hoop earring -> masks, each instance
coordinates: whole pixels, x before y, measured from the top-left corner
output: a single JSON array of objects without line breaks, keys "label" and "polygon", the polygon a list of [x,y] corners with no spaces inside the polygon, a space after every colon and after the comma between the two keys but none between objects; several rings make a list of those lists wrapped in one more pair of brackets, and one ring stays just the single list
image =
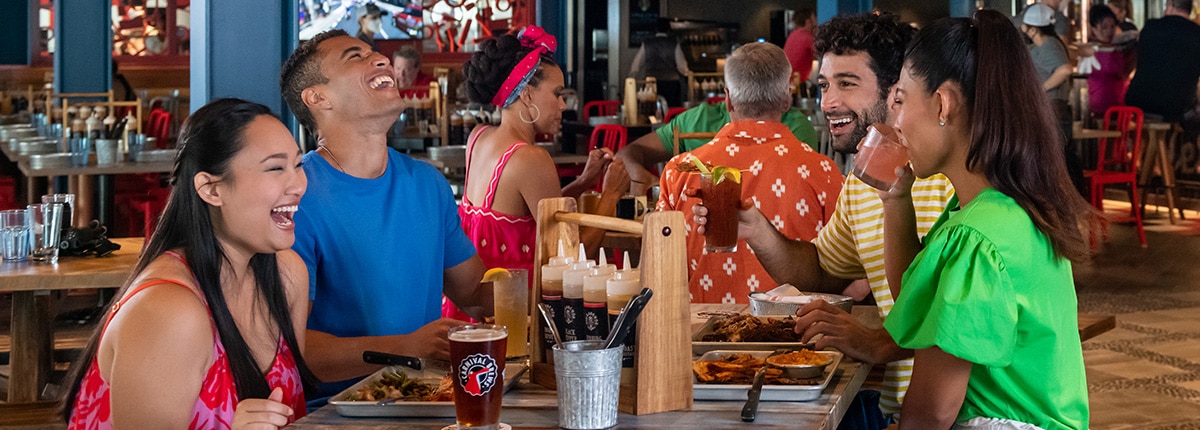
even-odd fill
[{"label": "hoop earring", "polygon": [[536,122],[540,119],[540,108],[536,105],[529,106],[534,109],[536,115],[533,119],[529,120],[525,119],[522,111],[518,111],[518,115],[520,119],[524,122],[528,124],[532,124]]}]

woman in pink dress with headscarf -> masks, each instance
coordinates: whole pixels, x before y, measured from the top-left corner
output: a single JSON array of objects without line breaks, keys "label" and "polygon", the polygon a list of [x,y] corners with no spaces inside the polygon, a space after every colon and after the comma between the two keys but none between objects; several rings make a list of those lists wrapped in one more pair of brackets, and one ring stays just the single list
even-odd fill
[{"label": "woman in pink dress with headscarf", "polygon": [[[614,215],[617,202],[628,189],[629,179],[623,165],[607,150],[595,149],[590,152],[584,172],[571,183],[561,188],[555,165],[547,151],[533,144],[536,134],[557,134],[561,127],[561,112],[565,109],[563,73],[551,56],[556,48],[556,39],[539,27],[529,26],[517,35],[507,34],[484,41],[478,50],[464,66],[468,96],[473,102],[496,105],[502,109],[500,126],[476,128],[468,139],[466,180],[460,214],[465,232],[474,242],[480,258],[487,267],[520,268],[533,271],[536,227],[532,215],[541,199],[566,196],[578,198],[583,192],[594,187],[603,174],[604,184],[599,206],[599,214]],[[581,240],[593,250],[603,236],[603,231],[586,229],[581,232]],[[444,300],[443,315],[466,320],[465,316]]]}]

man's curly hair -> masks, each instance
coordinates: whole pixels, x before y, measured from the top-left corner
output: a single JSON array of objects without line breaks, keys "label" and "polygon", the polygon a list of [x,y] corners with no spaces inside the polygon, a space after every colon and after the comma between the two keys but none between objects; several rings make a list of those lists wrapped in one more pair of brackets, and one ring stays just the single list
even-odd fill
[{"label": "man's curly hair", "polygon": [[[468,97],[470,101],[483,104],[490,104],[504,82],[519,61],[523,59],[532,49],[521,45],[520,41],[514,34],[504,34],[483,41],[478,49],[464,65],[463,70]],[[541,54],[539,67],[526,86],[535,88],[545,76],[544,66],[557,66],[549,54]]]},{"label": "man's curly hair", "polygon": [[282,67],[280,75],[280,85],[282,95],[289,107],[303,126],[313,133],[317,132],[317,125],[311,112],[302,100],[302,91],[312,86],[327,83],[328,79],[320,69],[321,58],[317,56],[318,46],[324,41],[334,37],[343,36],[350,36],[343,30],[331,30],[319,34],[309,40],[302,43],[290,56]]},{"label": "man's curly hair", "polygon": [[825,54],[848,55],[858,52],[866,52],[871,60],[870,67],[876,76],[882,97],[886,97],[888,92],[897,83],[903,63],[905,50],[917,31],[909,25],[901,22],[898,16],[885,12],[836,17],[816,28],[814,47],[818,59],[823,59]]}]

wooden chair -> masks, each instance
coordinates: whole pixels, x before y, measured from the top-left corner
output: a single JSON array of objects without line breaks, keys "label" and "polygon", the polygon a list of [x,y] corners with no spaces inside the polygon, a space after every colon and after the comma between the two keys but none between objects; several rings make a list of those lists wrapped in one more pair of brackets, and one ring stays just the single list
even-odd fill
[{"label": "wooden chair", "polygon": [[683,144],[683,140],[704,140],[709,141],[717,134],[714,132],[681,132],[678,126],[673,126],[672,155],[676,155],[681,153],[681,149],[687,149]]},{"label": "wooden chair", "polygon": [[[1120,220],[1133,220],[1136,224],[1140,242],[1143,247],[1147,247],[1137,190],[1138,174],[1137,166],[1142,147],[1141,136],[1144,118],[1142,110],[1136,107],[1124,106],[1113,106],[1106,111],[1103,126],[1105,130],[1115,130],[1121,133],[1120,137],[1101,139],[1099,143],[1097,164],[1094,170],[1086,170],[1083,175],[1090,179],[1090,199],[1093,206],[1103,212],[1104,186],[1109,185],[1128,183],[1132,216]],[[1104,226],[1104,235],[1107,236],[1107,228]]]},{"label": "wooden chair", "polygon": [[[591,116],[616,116],[622,102],[615,100],[599,100],[585,103],[582,115],[582,122],[587,125]],[[595,114],[591,113],[595,110]]]},{"label": "wooden chair", "polygon": [[1161,174],[1162,184],[1167,202],[1168,219],[1171,224],[1175,224],[1174,214],[1177,209],[1180,219],[1184,219],[1183,208],[1176,205],[1177,195],[1173,156],[1176,141],[1182,137],[1183,131],[1180,123],[1163,121],[1161,117],[1153,115],[1144,121],[1144,127],[1148,137],[1147,144],[1144,148],[1142,170],[1139,176],[1139,183],[1142,187],[1141,196],[1142,212],[1144,216],[1144,206],[1147,201],[1146,197],[1150,180],[1156,172]]}]

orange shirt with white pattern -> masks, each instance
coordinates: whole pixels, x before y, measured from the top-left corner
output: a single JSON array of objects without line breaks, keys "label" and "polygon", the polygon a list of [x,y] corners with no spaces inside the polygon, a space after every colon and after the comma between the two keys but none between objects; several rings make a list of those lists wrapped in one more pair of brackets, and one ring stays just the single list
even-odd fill
[{"label": "orange shirt with white pattern", "polygon": [[831,159],[812,150],[810,146],[796,139],[787,127],[781,123],[751,120],[727,123],[710,142],[690,152],[678,155],[667,162],[660,180],[660,197],[656,210],[678,210],[684,212],[687,223],[687,259],[692,303],[747,303],[749,293],[773,289],[778,285],[766,272],[744,240],[739,240],[737,252],[705,254],[703,235],[696,234],[691,212],[699,199],[684,195],[686,189],[700,189],[699,173],[676,171],[677,163],[691,163],[691,158],[696,157],[708,164],[735,167],[742,171],[742,199],[751,201],[784,236],[792,239],[813,240],[833,213],[843,182],[843,177]]}]

